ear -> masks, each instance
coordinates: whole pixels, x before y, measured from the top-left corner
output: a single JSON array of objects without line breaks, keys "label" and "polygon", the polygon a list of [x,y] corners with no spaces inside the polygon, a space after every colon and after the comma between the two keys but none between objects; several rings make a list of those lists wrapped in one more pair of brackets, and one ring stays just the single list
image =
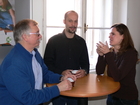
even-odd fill
[{"label": "ear", "polygon": [[29,36],[25,34],[23,34],[22,37],[23,40],[28,41],[28,38]]}]

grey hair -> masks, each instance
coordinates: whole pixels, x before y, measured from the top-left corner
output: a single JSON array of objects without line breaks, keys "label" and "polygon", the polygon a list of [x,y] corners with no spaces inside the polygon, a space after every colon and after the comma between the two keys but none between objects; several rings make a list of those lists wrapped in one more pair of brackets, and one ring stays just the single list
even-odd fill
[{"label": "grey hair", "polygon": [[17,44],[21,39],[22,41],[22,35],[24,34],[28,35],[30,33],[31,29],[29,24],[32,23],[35,25],[39,24],[35,21],[30,19],[25,19],[20,21],[15,25],[14,29],[13,33],[14,31],[14,39]]}]

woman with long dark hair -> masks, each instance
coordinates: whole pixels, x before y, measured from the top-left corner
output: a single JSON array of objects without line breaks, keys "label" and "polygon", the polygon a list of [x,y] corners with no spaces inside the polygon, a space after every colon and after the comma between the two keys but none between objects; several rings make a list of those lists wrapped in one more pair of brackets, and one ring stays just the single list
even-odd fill
[{"label": "woman with long dark hair", "polygon": [[107,65],[107,75],[113,78],[115,81],[120,82],[120,89],[116,92],[112,94],[108,95],[107,101],[107,105],[138,105],[138,91],[135,82],[136,69],[136,65],[138,58],[138,53],[135,48],[129,30],[126,25],[125,25],[121,23],[119,24],[115,24],[112,26],[111,27],[111,32],[109,37],[110,41],[110,44],[111,48],[108,47],[108,43],[104,44],[101,42],[97,43],[97,52],[99,56],[98,57],[98,61],[96,65],[96,73],[99,75],[104,73],[106,67]]}]

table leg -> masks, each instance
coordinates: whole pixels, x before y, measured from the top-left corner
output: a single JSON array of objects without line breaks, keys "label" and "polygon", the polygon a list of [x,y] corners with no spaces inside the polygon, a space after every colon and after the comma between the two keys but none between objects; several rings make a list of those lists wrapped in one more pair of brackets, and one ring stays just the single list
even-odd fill
[{"label": "table leg", "polygon": [[88,105],[88,98],[79,98],[78,101],[78,105]]}]

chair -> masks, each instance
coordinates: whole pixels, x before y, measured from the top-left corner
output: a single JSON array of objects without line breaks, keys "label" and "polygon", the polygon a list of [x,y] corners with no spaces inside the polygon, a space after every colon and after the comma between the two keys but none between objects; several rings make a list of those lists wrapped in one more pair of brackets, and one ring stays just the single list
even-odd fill
[{"label": "chair", "polygon": [[140,59],[138,59],[137,61],[137,65],[140,61]]}]

